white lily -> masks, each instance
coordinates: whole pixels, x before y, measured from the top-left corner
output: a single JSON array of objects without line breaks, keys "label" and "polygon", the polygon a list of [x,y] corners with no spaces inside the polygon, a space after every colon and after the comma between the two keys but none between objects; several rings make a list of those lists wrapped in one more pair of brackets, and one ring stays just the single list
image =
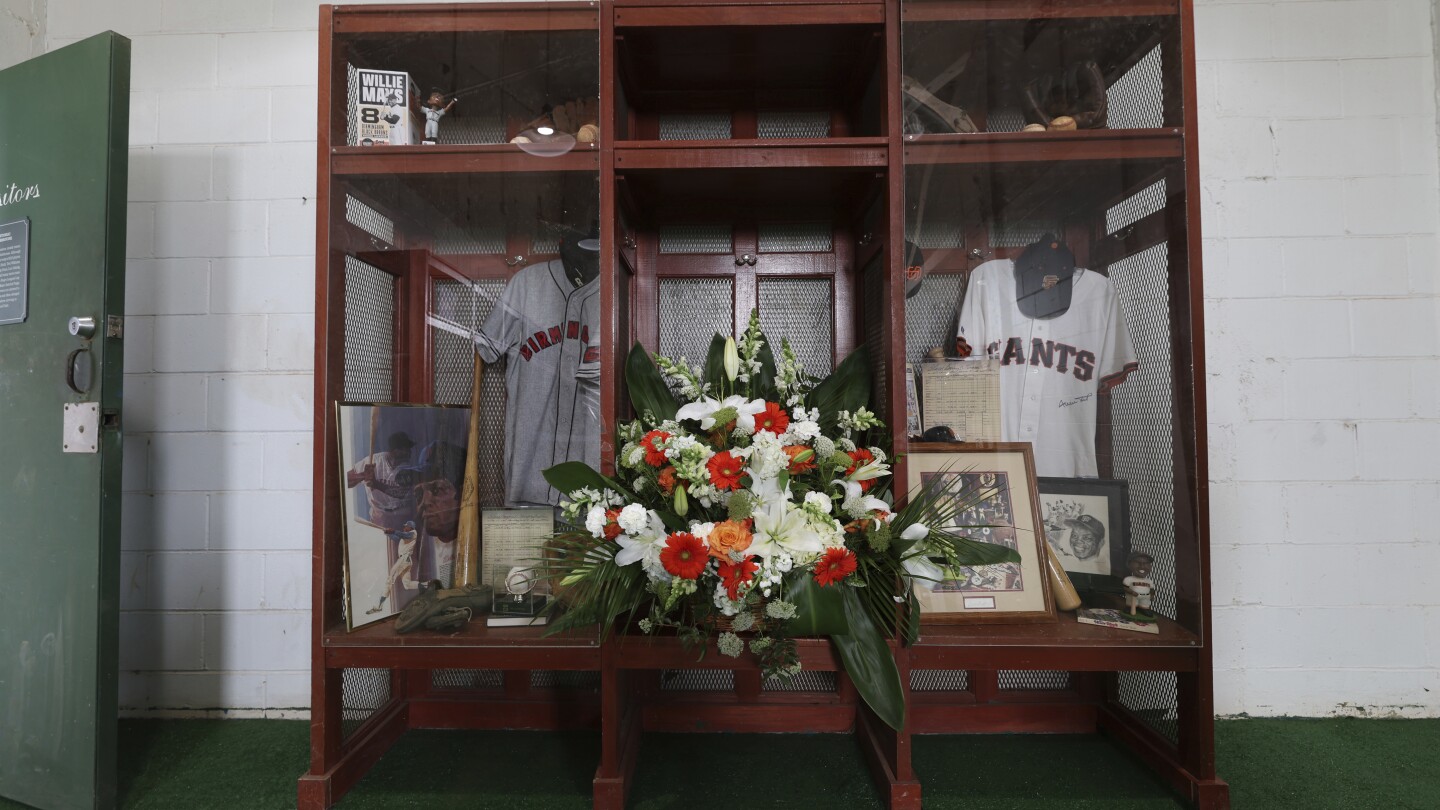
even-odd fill
[{"label": "white lily", "polygon": [[864,494],[862,487],[859,483],[852,481],[840,481],[845,491],[845,496],[841,506],[844,513],[855,519],[860,519],[875,511],[890,512],[890,505],[878,498]]},{"label": "white lily", "polygon": [[811,523],[807,514],[786,500],[778,500],[754,512],[754,537],[749,552],[767,559],[783,550],[795,556],[821,553],[826,547],[825,539]]},{"label": "white lily", "polygon": [[931,588],[947,577],[944,569],[926,558],[925,553],[928,548],[927,539],[930,529],[922,524],[915,523],[905,529],[900,536],[902,540],[917,541],[910,549],[902,563],[905,570],[912,578],[924,580],[927,587]]},{"label": "white lily", "polygon": [[614,555],[615,564],[622,567],[643,560],[648,550],[657,543],[662,543],[666,535],[664,522],[654,510],[649,510],[646,516],[646,524],[638,532],[619,535],[615,541],[622,549]]},{"label": "white lily", "polygon": [[846,481],[854,482],[877,479],[889,474],[889,465],[877,460],[871,461],[856,469],[856,471],[845,478]]},{"label": "white lily", "polygon": [[707,397],[679,408],[676,415],[676,420],[699,420],[702,429],[709,431],[715,427],[714,415],[718,412],[733,407],[737,413],[737,426],[746,433],[753,433],[755,429],[755,415],[765,411],[765,400],[746,400],[743,396],[733,395],[721,400]]}]

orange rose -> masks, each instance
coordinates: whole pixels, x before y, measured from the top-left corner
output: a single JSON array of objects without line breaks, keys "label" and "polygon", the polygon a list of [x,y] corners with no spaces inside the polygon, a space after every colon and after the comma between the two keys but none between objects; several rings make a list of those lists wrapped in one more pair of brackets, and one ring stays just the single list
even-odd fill
[{"label": "orange rose", "polygon": [[[793,474],[800,474],[815,469],[814,452],[808,447],[801,445],[791,445],[781,448],[791,459],[787,472]],[[797,461],[796,457],[808,451],[810,452],[805,461]]]},{"label": "orange rose", "polygon": [[664,495],[668,497],[673,496],[675,487],[679,481],[676,470],[674,466],[667,466],[657,475],[657,484]]},{"label": "orange rose", "polygon": [[731,520],[717,523],[707,539],[707,543],[713,556],[719,559],[728,561],[731,552],[742,552],[750,547],[753,537],[751,531],[744,523]]}]

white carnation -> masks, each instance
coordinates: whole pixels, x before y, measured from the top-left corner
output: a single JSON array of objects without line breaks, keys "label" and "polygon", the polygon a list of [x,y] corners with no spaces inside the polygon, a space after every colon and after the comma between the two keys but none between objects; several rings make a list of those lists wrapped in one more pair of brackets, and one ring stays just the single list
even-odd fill
[{"label": "white carnation", "polygon": [[598,538],[603,538],[604,527],[606,523],[605,509],[600,506],[594,506],[588,512],[586,516],[585,523],[586,530],[594,536]]},{"label": "white carnation", "polygon": [[647,510],[640,504],[628,504],[620,512],[617,521],[623,531],[632,535],[638,534],[644,530],[648,523],[648,517]]},{"label": "white carnation", "polygon": [[714,529],[715,524],[708,522],[706,523],[690,523],[690,533],[697,538],[705,541]]},{"label": "white carnation", "polygon": [[821,433],[820,427],[816,421],[805,420],[791,422],[787,431],[786,436],[790,444],[801,443],[807,443],[818,437]]},{"label": "white carnation", "polygon": [[830,497],[820,492],[811,491],[806,494],[804,500],[805,505],[817,508],[823,513],[828,514],[832,507],[832,501]]}]

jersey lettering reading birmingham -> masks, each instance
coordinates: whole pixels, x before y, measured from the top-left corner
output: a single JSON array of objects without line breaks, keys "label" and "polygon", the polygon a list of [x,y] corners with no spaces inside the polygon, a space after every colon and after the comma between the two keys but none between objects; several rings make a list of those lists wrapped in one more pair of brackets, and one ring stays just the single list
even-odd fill
[{"label": "jersey lettering reading birmingham", "polygon": [[511,280],[474,339],[478,351],[487,365],[506,359],[506,385],[505,498],[508,505],[557,504],[561,495],[544,480],[542,471],[563,461],[582,461],[599,468],[599,383],[600,367],[598,278],[577,286],[570,281],[559,259],[523,267]]},{"label": "jersey lettering reading birmingham", "polygon": [[1096,477],[1098,468],[1094,444],[1098,393],[1119,384],[1138,367],[1116,293],[1107,277],[1081,268],[1075,268],[1070,306],[1061,315],[1034,320],[1020,311],[1012,260],[997,260],[984,263],[972,271],[961,310],[956,342],[960,355],[969,356],[973,346],[984,346],[986,355],[1001,357],[1002,440],[1031,442],[1039,476]]}]

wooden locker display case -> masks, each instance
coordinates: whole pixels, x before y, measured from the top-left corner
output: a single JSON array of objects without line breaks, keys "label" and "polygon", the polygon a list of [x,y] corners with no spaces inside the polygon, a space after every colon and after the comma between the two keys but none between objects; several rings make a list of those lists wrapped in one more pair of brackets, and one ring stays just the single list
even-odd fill
[{"label": "wooden locker display case", "polygon": [[[317,304],[312,765],[300,781],[300,807],[329,807],[409,728],[595,728],[601,737],[593,794],[596,807],[623,807],[644,730],[855,732],[889,807],[920,807],[923,777],[910,766],[915,733],[1102,731],[1128,746],[1197,807],[1228,807],[1228,789],[1214,774],[1198,196],[1190,3],[1021,0],[701,0],[581,2],[321,7]],[[936,349],[953,354],[955,315],[975,268],[1052,234],[1116,290],[1141,369],[1098,401],[1095,446],[1099,476],[1129,482],[1131,545],[1154,555],[1160,632],[1155,636],[1081,625],[1067,612],[1051,623],[924,626],[918,644],[893,646],[909,703],[905,731],[888,730],[860,702],[828,640],[801,640],[804,673],[789,683],[763,680],[754,662],[685,650],[674,639],[583,633],[545,638],[541,628],[488,628],[475,621],[459,632],[397,634],[389,620],[345,632],[335,402],[349,400],[468,404],[472,373],[471,336],[519,269],[558,258],[559,243],[594,224],[599,228],[599,463],[612,470],[614,427],[630,415],[621,366],[631,344],[697,361],[714,333],[739,329],[755,308],[768,335],[789,338],[811,373],[824,374],[853,349],[865,348],[874,366],[873,408],[891,425],[897,482],[905,481],[907,367]],[[360,145],[350,117],[356,69],[406,70],[424,95],[432,86],[460,96],[433,145]],[[1023,132],[1026,83],[1093,61],[1107,108],[1105,128]],[[546,107],[581,97],[595,101],[595,142],[510,144]],[[507,400],[504,369],[488,364],[482,383],[481,458],[503,457]],[[944,109],[963,108],[970,132],[945,132],[914,109],[916,83]],[[505,501],[499,462],[482,466],[482,503]]]}]

